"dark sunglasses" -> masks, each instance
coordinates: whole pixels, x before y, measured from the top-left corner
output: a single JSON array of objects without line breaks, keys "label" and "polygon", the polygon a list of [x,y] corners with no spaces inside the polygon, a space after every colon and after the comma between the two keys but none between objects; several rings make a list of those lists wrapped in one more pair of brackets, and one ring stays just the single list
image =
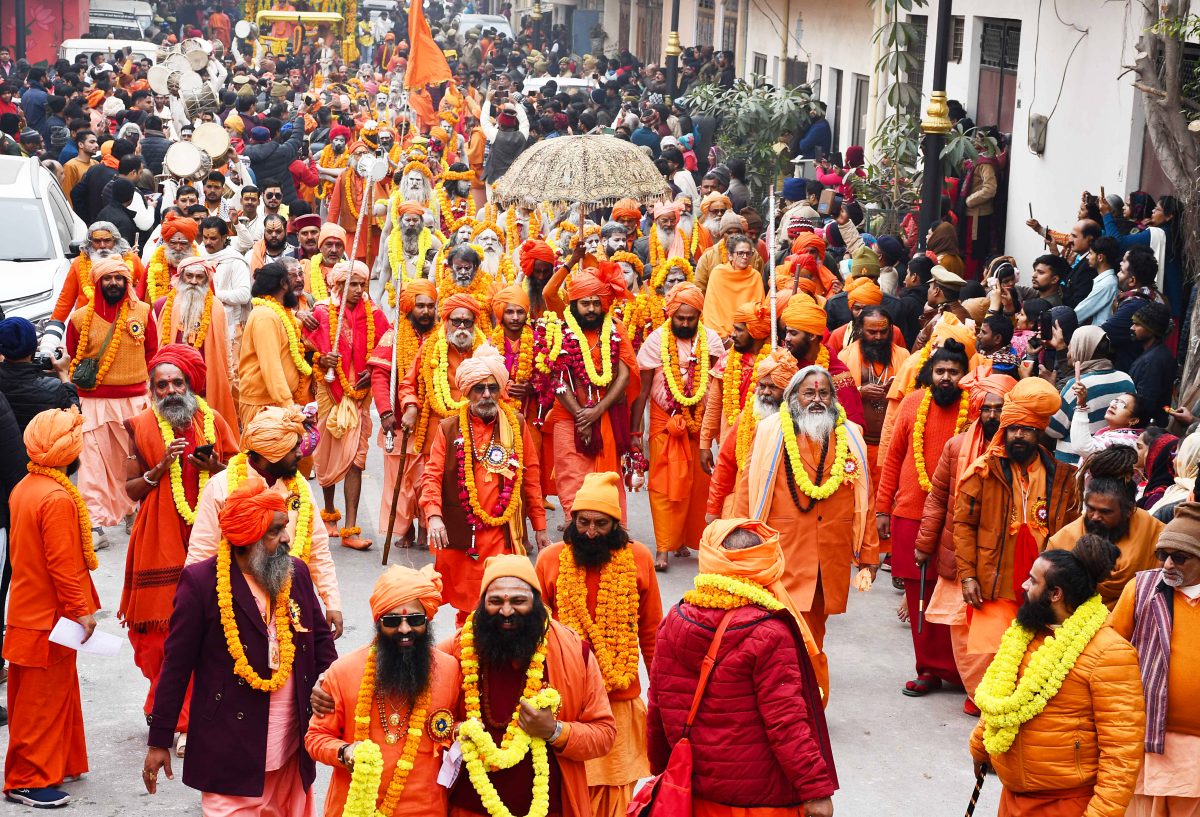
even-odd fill
[{"label": "dark sunglasses", "polygon": [[473,395],[479,396],[490,393],[491,394],[499,394],[501,391],[501,387],[497,384],[490,384],[482,383],[471,386],[470,393]]},{"label": "dark sunglasses", "polygon": [[264,198],[271,199],[282,199],[282,194],[280,193],[268,192],[263,194]]},{"label": "dark sunglasses", "polygon": [[383,614],[378,620],[384,627],[391,628],[396,628],[405,622],[412,628],[417,628],[427,625],[428,616],[424,613],[413,613],[409,614],[393,613]]},{"label": "dark sunglasses", "polygon": [[1160,562],[1165,563],[1168,558],[1177,566],[1181,566],[1196,557],[1191,554],[1183,552],[1160,549],[1156,549],[1154,553],[1155,558]]}]

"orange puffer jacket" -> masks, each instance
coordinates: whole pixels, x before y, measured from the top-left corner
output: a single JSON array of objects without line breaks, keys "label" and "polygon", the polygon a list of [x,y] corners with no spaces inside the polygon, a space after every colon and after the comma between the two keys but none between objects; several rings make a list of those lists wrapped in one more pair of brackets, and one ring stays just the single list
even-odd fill
[{"label": "orange puffer jacket", "polygon": [[[988,756],[983,744],[983,719],[978,723],[969,740],[974,760],[992,764],[1005,788],[1015,793],[1095,787],[1084,817],[1122,817],[1131,799],[1142,762],[1145,721],[1143,694],[1137,655],[1132,645],[1107,625],[1098,632],[1079,657],[1057,693],[1039,715],[1022,725],[1012,746],[1004,754]],[[1044,641],[1044,633],[1033,640],[1022,662],[1022,672],[1036,648]]]}]

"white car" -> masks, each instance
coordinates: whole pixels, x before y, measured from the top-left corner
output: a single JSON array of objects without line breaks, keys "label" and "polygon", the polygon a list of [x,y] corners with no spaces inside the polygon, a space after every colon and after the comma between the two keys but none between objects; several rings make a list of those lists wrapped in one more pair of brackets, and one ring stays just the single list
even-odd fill
[{"label": "white car", "polygon": [[0,304],[6,317],[23,317],[34,323],[40,334],[47,324],[80,242],[86,240],[86,225],[73,211],[54,177],[34,159],[3,156],[0,160],[0,224],[4,224],[4,239],[0,244]]},{"label": "white car", "polygon": [[77,55],[84,54],[90,59],[93,53],[99,52],[106,55],[106,60],[112,62],[112,56],[116,51],[129,47],[138,60],[145,59],[155,60],[159,48],[153,43],[137,39],[128,40],[116,39],[85,39],[65,39],[58,47],[58,57],[72,63]]},{"label": "white car", "polygon": [[507,18],[499,15],[475,14],[460,14],[453,21],[456,29],[455,42],[460,50],[465,46],[467,33],[472,30],[479,31],[489,28],[494,29],[498,34],[503,33],[511,43],[514,38],[513,30]]}]

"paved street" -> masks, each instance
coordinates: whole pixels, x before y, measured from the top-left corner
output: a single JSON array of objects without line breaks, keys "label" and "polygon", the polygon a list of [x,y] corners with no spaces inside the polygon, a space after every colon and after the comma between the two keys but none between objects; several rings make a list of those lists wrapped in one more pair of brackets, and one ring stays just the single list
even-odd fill
[{"label": "paved street", "polygon": [[[911,642],[906,627],[897,621],[894,611],[900,595],[891,589],[889,574],[883,573],[872,592],[851,596],[849,613],[831,619],[827,639],[833,686],[828,716],[841,787],[834,800],[836,814],[879,817],[957,817],[964,812],[974,783],[966,744],[973,720],[961,713],[962,693],[941,692],[920,700],[904,697],[899,691],[912,672]],[[141,708],[147,688],[127,645],[115,660],[84,656],[79,663],[91,771],[83,780],[64,786],[75,798],[69,809],[85,815],[164,814],[199,814],[199,794],[179,782],[181,767],[176,765],[176,781],[161,782],[159,794],[152,798],[145,793],[140,777],[146,734]],[[344,651],[366,642],[372,632],[367,599],[380,567],[382,536],[375,547],[364,554],[333,546],[344,603],[346,631],[338,647]],[[121,529],[109,529],[114,545],[100,554],[101,567],[93,574],[105,609],[98,615],[101,629],[120,634],[114,611],[120,597],[126,541]],[[669,573],[659,574],[664,604],[674,604],[689,586],[697,568],[695,559],[673,559]],[[379,502],[381,460],[373,446],[364,483],[362,527],[371,532]],[[629,501],[632,533],[641,542],[653,542],[646,494],[637,494]],[[988,778],[977,815],[994,814],[999,791],[998,781]],[[428,552],[393,550],[392,562],[419,566],[431,561]],[[441,611],[434,625],[438,638],[449,634],[453,625],[453,610]],[[323,803],[329,769],[321,769],[316,786],[318,806]],[[561,514],[551,514],[551,538],[556,540]],[[7,749],[7,730],[0,727],[0,745]],[[4,803],[5,812],[16,813],[17,805]]]}]

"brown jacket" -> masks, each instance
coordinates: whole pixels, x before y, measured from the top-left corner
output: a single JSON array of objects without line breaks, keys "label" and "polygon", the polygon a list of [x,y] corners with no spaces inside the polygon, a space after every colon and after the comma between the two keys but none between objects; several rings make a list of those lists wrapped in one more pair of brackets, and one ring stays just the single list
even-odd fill
[{"label": "brown jacket", "polygon": [[920,527],[915,544],[916,551],[934,556],[938,576],[954,581],[958,578],[953,531],[954,503],[957,492],[955,486],[958,480],[958,458],[968,437],[968,431],[954,435],[943,449],[935,470],[930,479],[932,487],[926,497]]},{"label": "brown jacket", "polygon": [[[1006,789],[1013,792],[1050,792],[1089,787],[1093,789],[1085,817],[1122,817],[1131,799],[1142,762],[1145,721],[1143,694],[1136,650],[1110,626],[1104,626],[1094,636],[1067,675],[1058,693],[1048,702],[1042,712],[1021,726],[1012,747],[1002,754],[988,755],[983,744],[983,718],[975,727],[969,743],[974,760],[991,764]],[[1022,664],[1022,673],[1033,651],[1043,643],[1047,630],[1031,641]]]},{"label": "brown jacket", "polygon": [[[961,483],[955,505],[953,535],[959,582],[969,578],[978,579],[983,600],[1007,599],[1015,601],[1011,579],[1016,536],[1009,533],[1009,521],[1012,511],[1012,481],[1011,466],[1006,458],[987,456],[985,470],[973,474]],[[1075,466],[1057,461],[1043,449],[1038,449],[1049,485],[1045,492],[1048,515],[1047,520],[1048,535],[1052,535],[1079,515],[1079,494]]]}]

